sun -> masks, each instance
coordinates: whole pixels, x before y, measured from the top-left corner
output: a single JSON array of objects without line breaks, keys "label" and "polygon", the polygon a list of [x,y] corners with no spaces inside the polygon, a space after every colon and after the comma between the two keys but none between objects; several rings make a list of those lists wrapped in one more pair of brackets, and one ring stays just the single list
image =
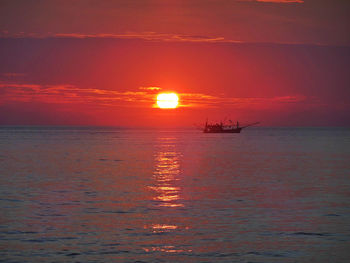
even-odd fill
[{"label": "sun", "polygon": [[161,93],[157,95],[157,104],[159,108],[166,109],[173,109],[177,107],[178,105],[179,98],[177,94],[175,93]]}]

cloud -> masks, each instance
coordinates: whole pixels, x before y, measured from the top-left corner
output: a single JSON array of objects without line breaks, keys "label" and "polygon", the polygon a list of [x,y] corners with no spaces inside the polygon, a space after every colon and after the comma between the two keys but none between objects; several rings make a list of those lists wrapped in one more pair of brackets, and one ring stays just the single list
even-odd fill
[{"label": "cloud", "polygon": [[51,36],[61,38],[105,38],[128,39],[139,39],[153,41],[163,41],[186,42],[221,42],[225,41],[225,37],[205,36],[192,35],[170,34],[165,33],[147,32],[140,32],[142,33],[130,32],[132,33],[118,34],[79,34],[75,33],[69,34],[55,34]]},{"label": "cloud", "polygon": [[216,108],[233,106],[237,108],[250,107],[266,108],[270,106],[284,104],[299,103],[307,101],[307,97],[302,95],[293,95],[274,97],[268,97],[264,98],[258,97],[221,97],[204,94],[198,93],[184,93],[179,96],[184,99],[181,102],[181,106],[186,107],[207,107]]},{"label": "cloud", "polygon": [[[155,93],[162,88],[158,87],[141,87],[136,91],[120,91],[92,88],[81,88],[71,84],[53,85],[26,84],[10,83],[0,82],[0,104],[16,101],[17,102],[27,102],[32,103],[37,102],[44,103],[67,104],[76,104],[93,105],[97,107],[154,107],[155,101]],[[179,93],[180,101],[179,107],[190,108],[220,108],[224,107],[247,108],[267,108],[279,105],[285,105],[306,102],[307,97],[300,95],[293,95],[274,97],[263,98],[257,97],[236,97],[214,96],[209,94],[199,93]]]},{"label": "cloud", "polygon": [[304,0],[256,0],[256,2],[263,2],[278,3],[304,3]]},{"label": "cloud", "polygon": [[[209,36],[193,35],[171,34],[151,32],[131,33],[120,34],[104,33],[93,34],[75,33],[48,33],[44,34],[19,32],[20,33],[5,33],[0,32],[0,39],[8,39],[15,38],[46,39],[50,38],[61,39],[114,39],[116,40],[131,39],[147,41],[164,42],[176,42],[199,43],[216,43],[239,44],[261,44],[284,45],[297,45],[320,46],[333,46],[326,43],[317,42],[301,41],[294,40],[292,41],[280,41],[266,42],[262,41],[258,42],[254,41],[244,41],[235,39],[231,39],[221,36]],[[293,3],[291,2],[274,2],[273,0],[269,3]],[[253,1],[247,0],[242,0],[242,2],[251,2]]]},{"label": "cloud", "polygon": [[238,2],[257,2],[274,3],[279,3],[283,4],[294,3],[304,3],[304,0],[238,0]]},{"label": "cloud", "polygon": [[153,91],[157,91],[162,89],[159,87],[139,87],[139,89],[144,90]]},{"label": "cloud", "polygon": [[0,74],[1,75],[9,78],[16,77],[22,77],[28,75],[25,73],[21,73],[11,72],[8,72]]},{"label": "cloud", "polygon": [[11,101],[32,102],[51,103],[65,104],[68,103],[91,104],[98,106],[121,106],[128,102],[137,102],[138,104],[149,103],[153,100],[153,94],[147,94],[147,92],[141,91],[126,91],[122,92],[109,90],[90,88],[79,88],[73,85],[68,84],[56,85],[21,84],[11,83],[0,83],[0,95],[1,93],[0,103],[3,103]]},{"label": "cloud", "polygon": [[241,41],[227,40],[223,37],[213,36],[189,35],[178,34],[174,34],[151,32],[130,32],[122,34],[104,33],[93,34],[75,33],[46,33],[48,34],[28,33],[23,32],[15,33],[10,33],[6,31],[6,33],[0,31],[0,38],[57,38],[73,38],[84,39],[95,38],[118,39],[138,39],[151,41],[184,42],[228,42],[241,43]]}]

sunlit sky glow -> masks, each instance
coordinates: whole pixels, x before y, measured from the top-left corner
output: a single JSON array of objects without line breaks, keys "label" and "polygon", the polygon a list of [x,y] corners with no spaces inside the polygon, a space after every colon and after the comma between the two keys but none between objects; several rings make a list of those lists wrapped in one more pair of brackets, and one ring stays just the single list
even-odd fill
[{"label": "sunlit sky glow", "polygon": [[[348,118],[350,111],[349,101],[350,37],[348,30],[350,5],[349,1],[309,0],[243,0],[135,1],[74,1],[37,1],[2,1],[0,12],[0,124],[37,124],[148,126],[189,126],[208,117],[215,119],[228,117],[245,121],[259,121],[266,125],[323,125],[350,125]],[[155,106],[157,94],[170,90],[176,92],[181,99],[175,111],[164,111]]]}]

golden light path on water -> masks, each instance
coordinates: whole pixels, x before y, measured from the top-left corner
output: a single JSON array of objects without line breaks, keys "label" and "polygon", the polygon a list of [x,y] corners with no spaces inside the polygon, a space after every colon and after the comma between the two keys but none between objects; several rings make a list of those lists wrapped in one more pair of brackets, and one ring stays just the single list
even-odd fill
[{"label": "golden light path on water", "polygon": [[[165,137],[159,137],[158,151],[155,154],[155,168],[153,173],[154,185],[148,187],[155,193],[153,199],[156,203],[157,206],[169,209],[174,209],[184,207],[184,205],[181,201],[181,188],[176,184],[180,179],[180,163],[181,153],[176,150],[176,137]],[[187,230],[189,227],[180,226],[173,224],[158,222],[144,228],[150,228],[153,234],[154,233],[172,232],[180,230]],[[157,251],[171,253],[192,252],[192,250],[179,248],[170,244],[162,246],[147,248],[143,248],[147,252]]]},{"label": "golden light path on water", "polygon": [[180,207],[184,205],[179,202],[180,198],[179,193],[180,188],[173,183],[179,180],[178,176],[180,172],[179,158],[179,154],[168,146],[166,151],[160,151],[156,153],[155,159],[156,163],[155,166],[155,170],[153,176],[156,181],[156,186],[149,187],[158,193],[153,200],[160,201],[159,206],[174,207]]}]

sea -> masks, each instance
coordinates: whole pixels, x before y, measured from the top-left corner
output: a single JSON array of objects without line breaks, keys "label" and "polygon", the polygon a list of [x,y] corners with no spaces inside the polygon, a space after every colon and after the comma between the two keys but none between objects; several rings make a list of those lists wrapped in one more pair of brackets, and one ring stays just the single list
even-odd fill
[{"label": "sea", "polygon": [[237,134],[205,134],[195,129],[133,129],[108,127],[0,126],[0,262],[139,262],[267,262],[350,262],[350,128],[304,127],[250,127]]}]

